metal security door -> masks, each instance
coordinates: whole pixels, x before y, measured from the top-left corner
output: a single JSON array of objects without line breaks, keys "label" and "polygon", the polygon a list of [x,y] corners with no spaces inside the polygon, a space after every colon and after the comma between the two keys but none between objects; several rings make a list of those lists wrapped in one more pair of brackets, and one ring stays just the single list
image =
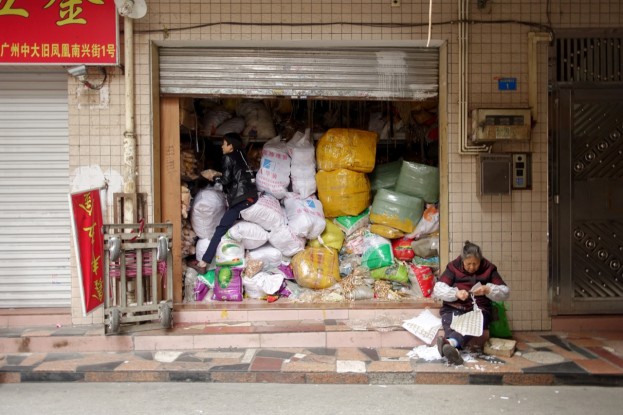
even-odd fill
[{"label": "metal security door", "polygon": [[623,312],[623,103],[623,88],[595,89],[566,88],[559,91],[558,118],[554,125],[558,125],[557,145],[554,149],[555,156],[553,184],[554,190],[553,263],[554,289],[553,314],[603,314]]}]

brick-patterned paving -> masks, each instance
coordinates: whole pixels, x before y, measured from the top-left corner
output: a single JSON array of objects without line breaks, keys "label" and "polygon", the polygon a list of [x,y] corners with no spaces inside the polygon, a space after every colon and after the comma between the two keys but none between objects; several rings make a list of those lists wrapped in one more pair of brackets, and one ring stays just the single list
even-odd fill
[{"label": "brick-patterned paving", "polygon": [[[579,333],[545,332],[516,332],[517,350],[511,358],[482,355],[477,349],[464,352],[465,363],[460,366],[449,365],[443,358],[410,357],[411,347],[369,347],[365,344],[342,347],[330,347],[311,345],[304,347],[259,347],[252,342],[234,347],[210,347],[185,349],[173,341],[183,336],[195,343],[211,344],[206,324],[176,328],[168,332],[152,332],[123,336],[100,337],[93,344],[103,345],[100,351],[73,349],[72,344],[81,344],[94,333],[77,330],[56,331],[47,329],[0,330],[0,383],[41,382],[248,382],[339,384],[449,384],[502,385],[596,385],[623,386],[623,344],[620,334],[611,332]],[[343,323],[329,319],[324,326],[317,322],[265,323],[223,327],[221,343],[226,343],[229,336],[270,335],[285,330],[295,343],[299,343],[296,336],[333,331],[338,327],[346,336],[348,332]],[[6,345],[18,340],[23,344],[29,344],[31,334],[36,339],[67,343],[67,347],[40,351],[18,350]],[[554,364],[538,363],[527,359],[536,352],[545,352],[558,357]],[[135,350],[110,350],[113,344],[134,344]],[[378,332],[369,330],[367,336],[379,336]],[[359,332],[359,338],[365,338],[366,332]],[[420,344],[421,350],[434,350]],[[149,341],[150,347],[140,348]]]}]

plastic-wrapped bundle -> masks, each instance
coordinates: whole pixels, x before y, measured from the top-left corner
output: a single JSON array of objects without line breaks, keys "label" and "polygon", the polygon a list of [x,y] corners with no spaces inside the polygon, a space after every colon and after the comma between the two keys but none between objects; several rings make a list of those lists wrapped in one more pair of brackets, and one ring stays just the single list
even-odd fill
[{"label": "plastic-wrapped bundle", "polygon": [[396,192],[418,197],[429,203],[436,203],[439,199],[439,168],[412,162],[403,161],[401,169],[395,187]]},{"label": "plastic-wrapped bundle", "polygon": [[325,246],[336,249],[337,251],[341,250],[345,237],[345,236],[341,229],[332,222],[330,220],[326,220],[326,226],[324,232],[319,236],[317,240],[310,240],[308,244],[310,246],[316,247]]},{"label": "plastic-wrapped bundle", "polygon": [[332,171],[319,171],[316,176],[318,188],[318,197],[323,204],[325,217],[351,216],[356,216],[363,212],[370,204],[370,184],[366,174],[344,169],[339,169]]},{"label": "plastic-wrapped bundle", "polygon": [[291,263],[296,281],[300,286],[313,289],[322,289],[330,287],[340,281],[338,253],[335,249],[322,247],[320,248],[308,247],[303,251],[294,256]]},{"label": "plastic-wrapped bundle", "polygon": [[412,232],[415,228],[423,213],[424,202],[420,198],[403,194],[385,189],[380,189],[377,193],[375,197],[371,208],[370,219],[372,223],[384,225],[408,233]]},{"label": "plastic-wrapped bundle", "polygon": [[318,169],[329,171],[339,169],[347,169],[359,172],[368,173],[374,169],[378,136],[375,132],[353,129],[333,128],[324,133],[318,142],[316,150],[316,154]]},{"label": "plastic-wrapped bundle", "polygon": [[399,160],[383,164],[377,165],[370,176],[370,181],[371,191],[375,192],[382,188],[391,189],[396,185],[401,169],[403,161],[400,158]]}]

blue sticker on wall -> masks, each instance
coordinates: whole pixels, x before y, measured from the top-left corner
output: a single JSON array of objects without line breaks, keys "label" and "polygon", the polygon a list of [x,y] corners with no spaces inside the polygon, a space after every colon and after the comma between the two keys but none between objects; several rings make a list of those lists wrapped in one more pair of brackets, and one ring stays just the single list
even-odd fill
[{"label": "blue sticker on wall", "polygon": [[498,90],[502,91],[507,90],[513,90],[513,91],[517,89],[517,79],[515,78],[510,77],[508,78],[499,78],[498,81]]}]

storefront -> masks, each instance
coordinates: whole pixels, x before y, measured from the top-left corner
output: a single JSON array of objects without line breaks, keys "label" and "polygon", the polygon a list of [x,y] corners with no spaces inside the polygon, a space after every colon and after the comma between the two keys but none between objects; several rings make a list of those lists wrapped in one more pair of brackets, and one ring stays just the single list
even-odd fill
[{"label": "storefront", "polygon": [[[288,142],[295,133],[306,131],[318,143],[324,133],[333,128],[344,128],[362,131],[372,131],[378,136],[373,163],[382,167],[376,171],[369,170],[373,192],[384,186],[374,182],[375,174],[392,164],[397,176],[402,160],[434,167],[437,177],[434,186],[439,196],[439,81],[440,45],[414,47],[413,42],[369,43],[336,42],[321,46],[306,42],[263,43],[260,47],[247,44],[243,47],[233,42],[194,47],[175,47],[165,44],[153,49],[158,58],[159,83],[155,84],[171,111],[160,111],[161,124],[172,128],[165,132],[161,129],[161,149],[175,149],[172,155],[169,151],[161,159],[163,165],[176,167],[160,177],[163,195],[172,195],[162,198],[163,217],[176,223],[176,218],[182,218],[174,245],[182,248],[174,253],[176,269],[174,273],[176,302],[195,302],[188,281],[176,280],[175,276],[187,276],[187,263],[194,261],[196,252],[209,236],[204,231],[199,208],[193,217],[192,206],[202,189],[210,185],[198,175],[202,169],[219,168],[221,135],[226,131],[240,132],[248,143],[250,164],[260,166],[263,145],[277,135]],[[185,204],[176,203],[174,193],[179,187],[178,176],[188,199]],[[286,262],[297,251],[286,248]],[[438,251],[433,270],[439,269]],[[437,209],[440,201],[438,196],[432,201]],[[330,221],[338,214],[332,214],[325,208]],[[316,189],[314,166],[311,181]],[[314,191],[302,197],[317,197]],[[369,206],[360,206],[355,215]],[[437,226],[434,237],[439,238]]]}]

